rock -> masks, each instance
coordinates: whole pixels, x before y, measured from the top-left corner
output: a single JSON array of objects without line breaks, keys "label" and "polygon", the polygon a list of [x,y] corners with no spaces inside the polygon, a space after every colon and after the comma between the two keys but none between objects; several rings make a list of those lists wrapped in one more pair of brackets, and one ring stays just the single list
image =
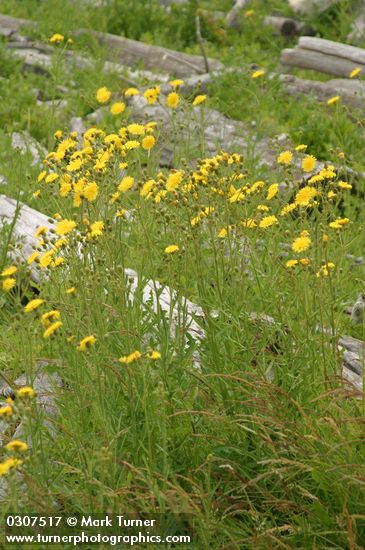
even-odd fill
[{"label": "rock", "polygon": [[316,13],[321,13],[333,5],[340,1],[338,0],[288,0],[291,8],[296,12],[309,15],[312,15]]},{"label": "rock", "polygon": [[33,138],[28,132],[25,131],[21,133],[13,132],[11,136],[12,146],[15,149],[19,149],[22,155],[24,155],[29,152],[32,157],[32,166],[39,165],[41,166],[41,157],[44,158],[47,153],[46,149]]}]

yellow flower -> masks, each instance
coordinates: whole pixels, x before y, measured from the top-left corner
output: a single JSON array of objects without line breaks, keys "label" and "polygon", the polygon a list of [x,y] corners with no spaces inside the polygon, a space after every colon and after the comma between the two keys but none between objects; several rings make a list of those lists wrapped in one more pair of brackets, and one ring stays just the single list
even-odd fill
[{"label": "yellow flower", "polygon": [[61,321],[56,321],[48,326],[48,328],[44,331],[43,336],[46,339],[52,336],[63,324]]},{"label": "yellow flower", "polygon": [[246,10],[244,14],[245,18],[249,18],[253,16],[255,12],[254,11],[253,9],[248,9],[250,10]]},{"label": "yellow flower", "polygon": [[16,279],[14,278],[5,278],[2,282],[2,287],[4,291],[8,292],[14,288],[16,284]]},{"label": "yellow flower", "polygon": [[50,43],[54,43],[57,44],[63,42],[64,38],[64,36],[62,34],[56,33],[52,35],[49,40]]},{"label": "yellow flower", "polygon": [[74,294],[76,292],[76,288],[74,286],[72,287],[71,287],[66,290],[66,294]]},{"label": "yellow flower", "polygon": [[265,71],[263,70],[257,70],[251,74],[251,78],[254,79],[260,78],[261,77],[265,75]]},{"label": "yellow flower", "polygon": [[45,303],[45,300],[38,298],[29,301],[24,308],[25,313],[29,313],[35,310],[43,304]]},{"label": "yellow flower", "polygon": [[179,246],[177,245],[170,245],[166,247],[164,251],[165,251],[166,254],[171,254],[179,251]]},{"label": "yellow flower", "polygon": [[301,165],[304,172],[312,172],[315,168],[317,159],[312,155],[307,155],[303,160]]},{"label": "yellow flower", "polygon": [[169,81],[169,85],[174,88],[177,88],[184,84],[184,81],[180,79],[176,79]]},{"label": "yellow flower", "polygon": [[338,184],[338,186],[342,189],[346,190],[350,190],[352,189],[352,185],[348,183],[343,181],[339,181]]},{"label": "yellow flower", "polygon": [[[223,228],[219,231],[218,236],[218,237],[223,238],[227,236],[228,232],[227,228]],[[165,251],[166,253],[166,250]]]},{"label": "yellow flower", "polygon": [[82,339],[79,343],[76,349],[78,350],[76,351],[84,351],[88,348],[94,345],[95,345],[96,341],[97,340],[95,336],[91,335]]},{"label": "yellow flower", "polygon": [[51,311],[44,313],[41,318],[41,322],[44,327],[48,327],[51,323],[52,322],[60,318],[60,312],[57,310],[51,310]]},{"label": "yellow flower", "polygon": [[288,214],[294,210],[295,210],[296,206],[296,204],[295,203],[291,203],[287,205],[286,205],[281,209],[280,214],[282,216],[284,216]]},{"label": "yellow flower", "polygon": [[299,260],[300,264],[301,264],[306,266],[310,264],[310,259],[306,258],[302,258]]},{"label": "yellow flower", "polygon": [[180,101],[180,99],[179,95],[175,92],[172,92],[168,94],[166,102],[168,107],[172,108],[172,109],[176,108]]},{"label": "yellow flower", "polygon": [[34,235],[35,235],[36,238],[40,237],[40,236],[45,234],[47,231],[47,227],[45,226],[40,226],[37,230]]},{"label": "yellow flower", "polygon": [[17,271],[17,267],[15,266],[11,266],[2,271],[0,275],[3,277],[10,277],[16,273]]},{"label": "yellow flower", "polygon": [[93,201],[97,199],[98,193],[98,186],[96,182],[90,182],[84,187],[82,192],[84,197],[89,201]]},{"label": "yellow flower", "polygon": [[98,102],[98,103],[103,104],[109,101],[109,100],[111,96],[111,92],[105,87],[101,87],[103,88],[99,88],[96,93],[96,98]]},{"label": "yellow flower", "polygon": [[159,351],[153,350],[146,354],[147,358],[154,360],[157,360],[161,358],[161,353]]},{"label": "yellow flower", "polygon": [[53,172],[53,173],[48,174],[45,179],[45,182],[48,183],[52,183],[59,177],[57,173]]},{"label": "yellow flower", "polygon": [[16,468],[22,464],[22,461],[18,459],[13,458],[9,458],[4,461],[5,462],[0,463],[0,476],[6,475],[12,468]]},{"label": "yellow flower", "polygon": [[207,96],[205,95],[199,95],[195,97],[192,104],[193,106],[197,106],[201,104],[206,101]]},{"label": "yellow flower", "polygon": [[127,126],[127,129],[130,134],[137,136],[143,136],[145,133],[145,128],[143,125],[135,123],[134,123]]},{"label": "yellow flower", "polygon": [[123,363],[124,364],[128,364],[133,362],[137,360],[141,357],[141,353],[139,351],[135,351],[133,352],[127,356],[123,356],[119,358],[119,362]]},{"label": "yellow flower", "polygon": [[142,141],[142,147],[146,150],[150,150],[154,146],[156,141],[154,137],[150,135],[145,137],[144,137]]},{"label": "yellow flower", "polygon": [[138,89],[136,88],[131,87],[131,88],[126,89],[124,93],[125,97],[131,97],[139,94],[140,93]]},{"label": "yellow flower", "polygon": [[104,230],[104,222],[100,220],[98,221],[96,221],[90,225],[89,229],[91,238],[95,238],[101,236]]},{"label": "yellow flower", "polygon": [[361,72],[361,68],[358,67],[354,69],[350,72],[349,77],[349,78],[353,79],[351,78],[356,78]]},{"label": "yellow flower", "polygon": [[262,212],[266,212],[270,210],[270,208],[266,205],[260,204],[257,206],[257,210],[261,211]]},{"label": "yellow flower", "polygon": [[327,105],[333,105],[340,101],[340,96],[336,95],[338,96],[331,97],[331,98],[327,100]]},{"label": "yellow flower", "polygon": [[286,261],[286,268],[290,268],[294,267],[298,264],[298,260],[294,259],[293,259]]},{"label": "yellow flower", "polygon": [[0,416],[11,416],[13,412],[13,411],[12,407],[8,404],[0,407]]},{"label": "yellow flower", "polygon": [[295,147],[295,151],[300,152],[305,151],[307,149],[307,145],[303,144],[301,144]]},{"label": "yellow flower", "polygon": [[305,206],[309,205],[310,201],[317,195],[317,190],[311,187],[307,186],[306,186],[301,189],[300,189],[296,195],[295,200],[295,204],[301,206]]},{"label": "yellow flower", "polygon": [[134,178],[130,176],[125,176],[127,177],[124,177],[118,186],[118,190],[123,193],[129,191],[127,190],[131,189],[134,184]]},{"label": "yellow flower", "polygon": [[5,445],[6,450],[11,451],[20,452],[24,452],[28,450],[28,446],[27,443],[24,442],[19,440],[15,440],[11,441]]},{"label": "yellow flower", "polygon": [[293,242],[291,247],[294,252],[299,253],[304,251],[308,249],[311,244],[311,239],[307,236],[301,236],[296,238]]},{"label": "yellow flower", "polygon": [[140,196],[144,197],[148,195],[156,184],[155,180],[151,179],[144,184],[140,192]]},{"label": "yellow flower", "polygon": [[118,115],[124,112],[125,108],[126,107],[124,102],[115,102],[117,103],[113,103],[110,110],[113,115]]},{"label": "yellow flower", "polygon": [[335,229],[341,229],[351,221],[347,218],[339,218],[334,221],[335,222],[330,222],[329,225],[330,228]]},{"label": "yellow flower", "polygon": [[160,88],[158,87],[154,87],[156,88],[151,88],[146,90],[143,95],[149,104],[154,104],[157,100],[158,97],[160,93]]},{"label": "yellow flower", "polygon": [[278,222],[276,216],[272,215],[271,216],[267,216],[262,219],[259,223],[259,227],[262,228],[267,228]]},{"label": "yellow flower", "polygon": [[17,390],[17,395],[20,399],[27,398],[32,398],[35,396],[35,392],[32,387],[28,386],[23,386]]},{"label": "yellow flower", "polygon": [[47,173],[44,169],[43,172],[42,170],[38,176],[37,181],[38,183],[42,181],[46,176]]},{"label": "yellow flower", "polygon": [[266,199],[269,200],[270,200],[276,196],[278,192],[279,188],[279,184],[275,183],[269,186]]},{"label": "yellow flower", "polygon": [[291,164],[293,155],[290,151],[285,151],[281,153],[280,154],[277,158],[277,163],[280,164],[287,165]]},{"label": "yellow flower", "polygon": [[54,253],[55,255],[55,250],[49,250],[49,251],[42,255],[39,259],[39,263],[40,267],[45,268],[46,268],[51,264],[53,257]]},{"label": "yellow flower", "polygon": [[140,143],[136,140],[130,140],[126,142],[124,146],[127,150],[132,150],[136,149],[140,147]]},{"label": "yellow flower", "polygon": [[182,180],[183,176],[183,172],[181,171],[177,171],[169,174],[169,175],[166,182],[166,190],[169,191],[174,191],[180,184]]},{"label": "yellow flower", "polygon": [[61,236],[69,233],[76,227],[76,223],[72,220],[65,219],[63,220],[58,222],[55,230],[56,234]]}]

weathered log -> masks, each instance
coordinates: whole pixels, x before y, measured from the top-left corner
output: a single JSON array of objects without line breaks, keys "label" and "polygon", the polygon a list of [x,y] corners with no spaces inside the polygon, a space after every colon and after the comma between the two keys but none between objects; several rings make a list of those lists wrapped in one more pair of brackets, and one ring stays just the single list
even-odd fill
[{"label": "weathered log", "polygon": [[[138,63],[143,62],[145,69],[155,69],[170,73],[180,77],[189,76],[192,74],[201,74],[206,72],[204,59],[200,56],[191,55],[161,47],[150,45],[145,43],[111,34],[94,31],[86,31],[82,29],[76,34],[90,33],[97,39],[100,44],[106,46],[107,50],[106,54],[110,56],[110,58],[128,66],[133,66]],[[213,71],[224,67],[219,61],[209,58],[208,60],[209,66]]]},{"label": "weathered log", "polygon": [[304,36],[299,39],[298,46],[301,49],[316,51],[324,54],[341,58],[351,61],[356,65],[359,64],[365,65],[365,50],[357,47],[329,40],[316,37],[306,37]]},{"label": "weathered log", "polygon": [[291,37],[297,35],[309,35],[311,36],[315,34],[315,30],[311,26],[304,23],[295,19],[287,17],[275,16],[266,16],[263,20],[264,25],[273,27],[277,33],[281,34],[286,37]]},{"label": "weathered log", "polygon": [[310,14],[320,13],[324,11],[330,7],[338,2],[340,0],[288,0],[291,7],[294,11],[305,14],[312,15]]},{"label": "weathered log", "polygon": [[342,102],[354,108],[363,108],[365,104],[365,83],[357,80],[341,79],[335,79],[325,82],[309,80],[298,78],[292,75],[280,75],[280,79],[285,89],[290,95],[299,96],[303,94],[307,96],[312,94],[317,100],[324,102],[336,95],[340,95]]},{"label": "weathered log", "polygon": [[363,370],[365,367],[365,342],[349,336],[344,336],[339,339],[338,346],[339,351],[343,351],[342,377],[349,385],[360,392],[363,392]]},{"label": "weathered log", "polygon": [[324,73],[342,77],[348,77],[352,70],[356,67],[360,68],[364,74],[365,68],[365,64],[355,63],[342,57],[321,53],[317,51],[300,48],[294,49],[285,49],[282,51],[280,60],[283,65],[318,71]]},{"label": "weathered log", "polygon": [[251,1],[249,0],[236,0],[234,5],[230,11],[228,13],[226,17],[226,22],[227,26],[233,29],[239,30],[241,27],[240,18],[241,10]]},{"label": "weathered log", "polygon": [[[45,226],[49,231],[53,226],[48,217],[24,204],[8,197],[4,195],[0,195],[0,228],[5,226],[12,227],[11,235],[12,239],[17,245],[9,253],[13,260],[18,261],[26,261],[33,252],[38,240],[35,236],[38,227]],[[31,272],[31,276],[35,281],[39,281],[39,272],[33,263],[29,268]]]}]

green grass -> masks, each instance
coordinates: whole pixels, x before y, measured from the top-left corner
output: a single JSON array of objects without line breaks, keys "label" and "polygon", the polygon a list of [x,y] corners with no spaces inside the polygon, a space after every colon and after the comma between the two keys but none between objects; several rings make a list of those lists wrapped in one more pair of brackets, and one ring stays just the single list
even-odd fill
[{"label": "green grass", "polygon": [[[53,134],[61,129],[66,137],[71,116],[85,117],[99,107],[95,98],[96,88],[107,86],[117,101],[126,86],[116,74],[103,71],[104,52],[86,35],[71,46],[77,51],[96,56],[94,65],[82,71],[63,61],[62,47],[56,48],[49,77],[21,72],[21,65],[1,46],[0,117],[0,172],[8,181],[1,192],[23,201],[52,217],[56,213],[77,223],[77,230],[70,234],[63,265],[45,270],[48,275],[32,290],[24,263],[19,266],[16,289],[1,293],[1,371],[12,382],[25,371],[31,381],[37,360],[46,359],[49,373],[58,372],[64,384],[57,392],[58,417],[51,419],[55,435],[43,428],[44,412],[31,401],[17,401],[4,438],[7,443],[20,418],[33,445],[25,454],[20,476],[8,475],[11,490],[2,505],[3,512],[74,513],[185,513],[194,515],[196,548],[227,548],[360,549],[364,544],[364,396],[357,400],[341,381],[337,335],[348,334],[364,339],[364,326],[353,327],[343,310],[364,288],[364,265],[354,266],[347,255],[364,256],[364,217],[359,197],[337,186],[340,177],[318,183],[318,203],[283,217],[279,214],[304,184],[304,174],[295,180],[290,166],[259,167],[250,155],[228,164],[219,158],[217,168],[210,164],[200,175],[207,180],[193,189],[183,187],[193,175],[181,159],[189,149],[176,138],[176,169],[184,169],[183,182],[156,202],[153,196],[165,187],[169,171],[158,167],[156,149],[121,152],[117,144],[103,173],[94,169],[96,156],[106,146],[101,137],[92,141],[92,158],[86,158],[79,172],[68,172],[75,180],[82,176],[98,185],[98,197],[75,208],[71,196],[60,198],[59,183],[36,183],[41,167],[31,165],[30,155],[22,156],[11,149],[9,133],[26,130],[51,152],[60,144]],[[276,9],[289,14],[286,2],[252,2],[253,18],[244,18],[244,30],[239,33],[206,22],[207,53],[244,71],[222,75],[210,86],[208,104],[249,125],[260,138],[286,133],[295,145],[305,143],[316,158],[364,171],[362,113],[351,112],[340,103],[329,108],[312,98],[288,99],[276,78],[251,79],[251,62],[270,72],[277,70],[279,55],[286,42],[261,26],[261,18]],[[1,11],[41,22],[33,36],[45,40],[56,31],[70,37],[79,26],[119,33],[191,52],[199,53],[192,29],[195,2],[168,15],[151,3],[133,1],[133,18],[130,2],[120,0],[92,10],[74,2],[24,2],[2,2]],[[143,314],[139,291],[131,304],[124,268],[133,268],[145,282],[152,277],[203,307],[206,338],[199,345],[187,336],[182,304],[176,304],[182,316],[173,335],[162,312]],[[350,2],[344,2],[317,20],[309,20],[325,38],[344,39],[350,26]],[[99,127],[109,135],[130,124],[129,110],[114,118],[106,104]],[[119,162],[128,160],[127,174],[135,178],[135,185],[113,204],[109,201],[121,179]],[[45,338],[40,315],[53,310],[59,311],[63,325],[49,338]],[[264,179],[263,188],[238,202],[230,201],[234,188]],[[37,103],[34,89],[41,90],[43,99],[67,98],[67,107],[49,112]],[[258,225],[265,215],[275,215],[279,222],[265,229],[244,227],[241,220],[254,219]],[[300,255],[290,248],[302,231],[309,231],[312,245]],[[5,258],[12,229],[6,226],[2,233],[2,269],[11,264]],[[37,293],[46,302],[32,313],[24,313],[24,306]],[[67,173],[68,155],[57,164],[44,164],[46,172]],[[89,238],[88,222],[103,221],[105,228],[99,237]],[[286,182],[289,186],[271,199],[266,198],[270,184]],[[139,193],[149,178],[157,180],[149,201]],[[200,7],[227,10],[230,2],[200,2]],[[339,217],[351,220],[342,230],[331,229],[328,224]],[[78,343],[93,334],[96,344],[78,352]],[[208,207],[215,209],[194,227],[190,221]],[[126,364],[117,360],[137,350],[143,357]],[[311,262],[287,269],[286,261],[305,257]],[[275,324],[251,318],[251,312],[273,316]],[[115,218],[117,208],[133,211],[133,219]],[[349,178],[358,192],[364,189],[363,177]],[[324,262],[334,262],[328,277],[322,277]],[[146,357],[149,350],[159,350],[161,358],[155,361]],[[190,99],[182,99],[180,105],[190,117]],[[163,250],[174,243],[180,250],[168,256]],[[201,368],[193,367],[193,353],[199,351]],[[192,172],[200,171],[191,151]],[[163,127],[154,132],[163,142]],[[332,189],[338,194],[331,200],[326,193]]]}]

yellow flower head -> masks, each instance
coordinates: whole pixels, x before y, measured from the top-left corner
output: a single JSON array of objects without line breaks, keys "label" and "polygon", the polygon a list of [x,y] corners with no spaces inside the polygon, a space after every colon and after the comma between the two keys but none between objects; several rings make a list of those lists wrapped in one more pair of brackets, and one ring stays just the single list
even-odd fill
[{"label": "yellow flower head", "polygon": [[20,452],[24,452],[28,450],[28,446],[27,443],[24,442],[19,440],[15,440],[11,441],[5,445],[6,450],[11,451]]},{"label": "yellow flower head", "polygon": [[147,135],[149,136],[144,137],[142,141],[142,146],[145,150],[149,150],[154,147],[154,146],[156,142],[155,138],[151,135]]},{"label": "yellow flower head", "polygon": [[193,106],[197,106],[201,104],[206,101],[207,96],[203,94],[195,97],[192,104]]},{"label": "yellow flower head", "polygon": [[277,163],[280,164],[287,165],[291,164],[293,155],[292,152],[288,151],[285,151],[281,153],[280,154],[277,158]]},{"label": "yellow flower head", "polygon": [[317,190],[312,187],[308,186],[306,186],[301,189],[300,189],[296,195],[295,200],[295,204],[301,206],[307,206],[310,204],[311,200],[315,198],[317,194]]},{"label": "yellow flower head", "polygon": [[117,103],[113,103],[110,110],[113,115],[118,115],[124,112],[125,108],[126,107],[124,102],[115,102]]},{"label": "yellow flower head", "polygon": [[111,92],[105,87],[101,87],[103,88],[99,88],[96,93],[96,98],[98,102],[98,103],[103,104],[109,101],[109,100],[111,96]]},{"label": "yellow flower head", "polygon": [[118,186],[118,190],[123,193],[127,192],[127,191],[133,187],[134,183],[134,178],[130,176],[125,176],[127,177],[124,177]]},{"label": "yellow flower head", "polygon": [[312,172],[315,168],[317,159],[312,155],[307,155],[303,160],[301,165],[304,172]]},{"label": "yellow flower head", "polygon": [[0,407],[0,416],[11,416],[13,412],[13,408],[8,404]]},{"label": "yellow flower head", "polygon": [[100,220],[96,221],[89,226],[89,234],[91,238],[95,238],[101,236],[104,230],[104,222]]},{"label": "yellow flower head", "polygon": [[44,313],[41,318],[41,322],[44,327],[48,327],[53,321],[60,319],[60,312],[57,310],[51,310],[51,311]]},{"label": "yellow flower head", "polygon": [[166,247],[164,251],[165,251],[166,254],[171,254],[179,251],[179,246],[177,245],[170,245]]},{"label": "yellow flower head", "polygon": [[94,345],[95,345],[96,341],[97,340],[95,336],[91,335],[82,339],[79,343],[76,349],[78,350],[76,351],[84,351],[88,348]]},{"label": "yellow flower head", "polygon": [[143,95],[149,104],[154,104],[157,100],[160,93],[160,88],[158,87],[154,87],[156,88],[151,88],[146,90]]},{"label": "yellow flower head", "polygon": [[62,34],[56,33],[50,37],[49,42],[52,43],[57,44],[63,42],[64,38],[64,36]]},{"label": "yellow flower head", "polygon": [[293,242],[291,247],[294,252],[299,253],[304,251],[308,249],[311,244],[311,241],[310,237],[306,236],[301,236],[296,238]]},{"label": "yellow flower head", "polygon": [[275,183],[269,186],[266,199],[269,200],[270,200],[276,196],[279,190],[279,184]]},{"label": "yellow flower head", "polygon": [[161,358],[161,353],[159,351],[153,350],[146,354],[146,357],[153,360],[157,360]]},{"label": "yellow flower head", "polygon": [[76,227],[76,223],[72,220],[65,219],[58,222],[56,228],[56,234],[61,236],[69,233]]},{"label": "yellow flower head", "polygon": [[124,364],[128,364],[133,362],[137,360],[141,357],[141,353],[139,351],[135,351],[130,354],[126,356],[123,356],[119,358],[119,362],[123,363]]},{"label": "yellow flower head", "polygon": [[2,282],[2,287],[5,292],[8,292],[14,288],[16,284],[16,279],[11,277],[7,278],[5,278]]},{"label": "yellow flower head", "polygon": [[175,92],[172,92],[168,94],[166,102],[168,107],[172,108],[172,109],[176,108],[180,101],[180,99],[179,95]]},{"label": "yellow flower head", "polygon": [[61,321],[56,321],[48,326],[48,328],[44,331],[43,336],[46,339],[54,335],[55,333],[63,324]]},{"label": "yellow flower head", "polygon": [[23,386],[17,390],[17,395],[20,399],[27,398],[32,398],[35,396],[35,392],[33,388],[29,386]]},{"label": "yellow flower head", "polygon": [[351,78],[356,78],[361,72],[361,68],[357,67],[358,68],[354,68],[351,72],[350,71],[349,78],[353,79]]},{"label": "yellow flower head", "polygon": [[339,102],[340,98],[340,96],[336,95],[338,96],[331,97],[331,98],[327,100],[327,105],[333,105]]},{"label": "yellow flower head", "polygon": [[259,227],[265,229],[277,223],[278,223],[278,221],[275,215],[270,215],[272,216],[267,216],[262,219],[259,223]]},{"label": "yellow flower head", "polygon": [[251,74],[251,78],[254,79],[260,78],[261,77],[265,75],[265,71],[261,69],[262,70],[257,70]]},{"label": "yellow flower head", "polygon": [[17,267],[15,266],[11,266],[2,271],[0,275],[3,277],[10,277],[16,273],[17,271]]},{"label": "yellow flower head", "polygon": [[126,89],[124,93],[125,97],[131,97],[139,94],[140,93],[138,89],[136,88],[131,87],[131,88]]},{"label": "yellow flower head", "polygon": [[45,300],[37,298],[29,301],[24,308],[25,313],[29,313],[35,310],[45,303]]}]

